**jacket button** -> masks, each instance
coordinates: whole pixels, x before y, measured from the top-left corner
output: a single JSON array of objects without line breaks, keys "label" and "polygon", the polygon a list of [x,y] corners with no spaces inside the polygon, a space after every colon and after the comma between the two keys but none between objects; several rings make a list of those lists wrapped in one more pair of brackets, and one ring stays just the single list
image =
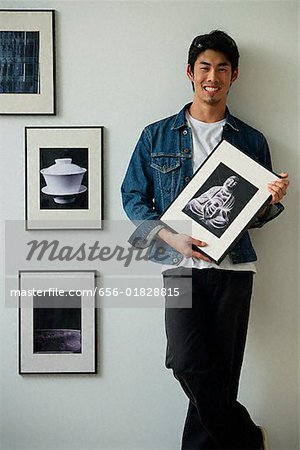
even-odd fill
[{"label": "jacket button", "polygon": [[190,177],[188,176],[187,175],[184,179],[187,184],[190,180]]},{"label": "jacket button", "polygon": [[178,258],[173,258],[173,262],[176,264],[178,262]]},{"label": "jacket button", "polygon": [[186,148],[182,151],[185,153],[189,153],[190,149],[189,151],[189,148]]},{"label": "jacket button", "polygon": [[183,131],[183,135],[187,135],[188,133],[188,132],[185,128]]}]

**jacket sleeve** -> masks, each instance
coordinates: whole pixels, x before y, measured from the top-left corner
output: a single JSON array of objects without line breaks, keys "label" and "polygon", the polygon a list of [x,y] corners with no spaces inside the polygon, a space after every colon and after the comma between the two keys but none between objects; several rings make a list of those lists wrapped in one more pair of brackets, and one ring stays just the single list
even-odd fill
[{"label": "jacket sleeve", "polygon": [[[253,220],[249,228],[260,228],[264,226],[268,222],[275,218],[284,210],[284,206],[280,203],[275,203],[277,204],[267,206],[267,210],[265,215],[260,219],[257,215]],[[272,172],[272,165],[270,153],[267,141],[263,135],[261,135],[261,144],[258,155],[260,163],[266,168]]]},{"label": "jacket sleeve", "polygon": [[136,224],[138,228],[131,237],[129,241],[133,245],[140,248],[144,248],[150,245],[151,241],[156,234],[164,225],[159,220],[159,214],[155,208],[152,171],[151,170],[151,137],[149,132],[145,127],[138,141],[133,153],[126,172],[125,177],[121,186],[121,191],[123,206],[128,217]]}]

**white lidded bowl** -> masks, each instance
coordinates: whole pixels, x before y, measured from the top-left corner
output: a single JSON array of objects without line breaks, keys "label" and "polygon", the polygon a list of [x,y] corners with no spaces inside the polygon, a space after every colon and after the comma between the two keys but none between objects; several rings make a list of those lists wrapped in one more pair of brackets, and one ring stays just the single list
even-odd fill
[{"label": "white lidded bowl", "polygon": [[64,194],[79,193],[83,177],[86,171],[86,169],[72,163],[72,158],[58,158],[60,159],[55,159],[55,163],[49,167],[41,170],[43,176],[50,192],[54,194]]}]

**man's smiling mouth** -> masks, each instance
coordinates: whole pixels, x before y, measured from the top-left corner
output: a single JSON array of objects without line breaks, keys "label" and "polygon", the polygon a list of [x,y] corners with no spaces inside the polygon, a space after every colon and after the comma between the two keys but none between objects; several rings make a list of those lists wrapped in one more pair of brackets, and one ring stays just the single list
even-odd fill
[{"label": "man's smiling mouth", "polygon": [[221,88],[217,87],[205,86],[202,88],[208,92],[216,92]]}]

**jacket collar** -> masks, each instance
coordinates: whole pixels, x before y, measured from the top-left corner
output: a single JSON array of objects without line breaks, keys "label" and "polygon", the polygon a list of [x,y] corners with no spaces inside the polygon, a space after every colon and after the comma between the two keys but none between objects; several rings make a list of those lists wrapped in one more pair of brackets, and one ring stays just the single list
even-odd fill
[{"label": "jacket collar", "polygon": [[[171,129],[174,130],[187,126],[186,117],[185,113],[192,103],[187,103],[176,116],[173,125]],[[235,118],[230,113],[228,108],[226,106],[226,124],[230,126],[233,130],[238,132],[239,130],[237,126]]]}]

